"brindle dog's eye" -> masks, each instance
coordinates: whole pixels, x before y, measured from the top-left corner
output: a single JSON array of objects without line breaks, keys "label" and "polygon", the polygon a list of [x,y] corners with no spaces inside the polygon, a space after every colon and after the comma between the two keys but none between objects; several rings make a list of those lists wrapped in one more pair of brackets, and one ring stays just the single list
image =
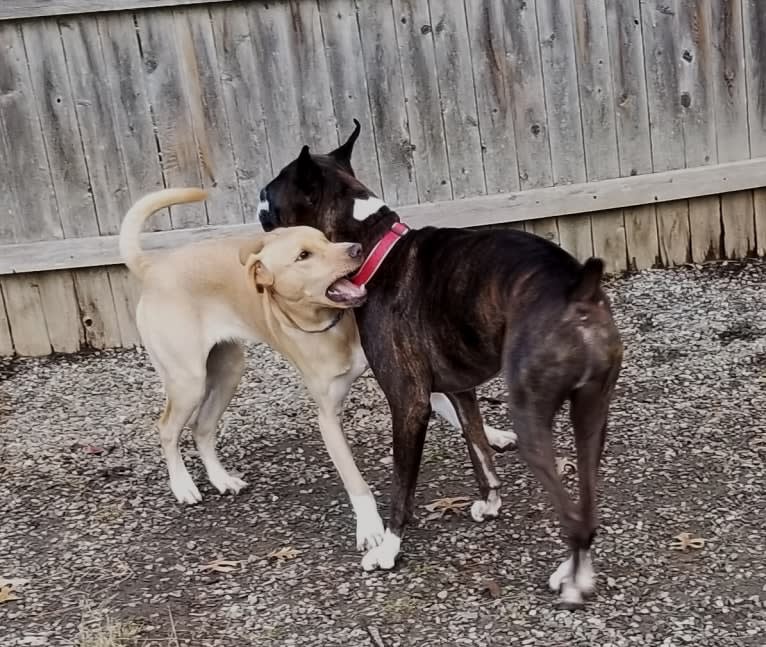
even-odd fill
[{"label": "brindle dog's eye", "polygon": [[297,261],[302,261],[306,260],[312,256],[311,252],[304,250],[297,256]]}]

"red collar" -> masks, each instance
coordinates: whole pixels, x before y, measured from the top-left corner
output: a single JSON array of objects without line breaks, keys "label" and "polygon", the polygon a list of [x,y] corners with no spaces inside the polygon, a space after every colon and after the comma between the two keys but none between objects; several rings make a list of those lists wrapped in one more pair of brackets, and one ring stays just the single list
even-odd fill
[{"label": "red collar", "polygon": [[374,276],[391,250],[401,238],[407,234],[410,230],[408,226],[400,222],[395,222],[386,233],[375,245],[364,261],[357,273],[351,279],[352,283],[358,286],[365,286]]}]

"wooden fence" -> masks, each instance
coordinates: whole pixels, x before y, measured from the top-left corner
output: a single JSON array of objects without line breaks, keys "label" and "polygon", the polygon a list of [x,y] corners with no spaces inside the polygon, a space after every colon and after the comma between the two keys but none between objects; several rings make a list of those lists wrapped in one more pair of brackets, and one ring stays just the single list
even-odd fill
[{"label": "wooden fence", "polygon": [[155,217],[148,247],[174,246],[188,240],[254,230],[259,188],[307,143],[320,152],[336,146],[359,118],[363,128],[353,161],[360,177],[415,224],[466,226],[509,222],[553,239],[580,258],[595,253],[604,257],[613,272],[766,252],[766,64],[766,13],[758,0],[304,0],[202,2],[198,0],[3,0],[0,4],[0,355],[32,355],[90,347],[131,346],[139,342],[133,318],[137,288],[119,262],[115,236],[127,207],[144,193],[165,186],[207,186],[212,199]]}]

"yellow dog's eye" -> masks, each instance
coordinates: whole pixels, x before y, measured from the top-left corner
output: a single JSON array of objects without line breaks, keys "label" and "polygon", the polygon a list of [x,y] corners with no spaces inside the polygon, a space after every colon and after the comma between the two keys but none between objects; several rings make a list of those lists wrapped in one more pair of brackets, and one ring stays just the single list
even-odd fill
[{"label": "yellow dog's eye", "polygon": [[298,255],[296,260],[298,261],[302,261],[306,260],[312,256],[311,252],[304,250]]}]

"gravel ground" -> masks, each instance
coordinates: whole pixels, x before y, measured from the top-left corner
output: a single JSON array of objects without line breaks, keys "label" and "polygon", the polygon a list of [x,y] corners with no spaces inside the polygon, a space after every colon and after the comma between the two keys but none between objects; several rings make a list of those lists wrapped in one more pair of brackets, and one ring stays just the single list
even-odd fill
[{"label": "gravel ground", "polygon": [[[764,406],[766,265],[755,262],[642,273],[613,281],[609,286],[626,344],[626,360],[615,401],[602,475],[602,530],[596,542],[597,594],[583,612],[557,611],[544,583],[565,554],[548,500],[513,451],[497,457],[506,499],[500,519],[478,526],[463,510],[435,519],[423,506],[440,497],[473,496],[476,490],[463,441],[440,422],[432,422],[416,501],[417,517],[404,543],[404,557],[394,572],[364,574],[354,547],[354,526],[347,501],[319,437],[314,410],[293,370],[263,347],[253,348],[249,371],[225,417],[219,443],[225,465],[239,469],[251,486],[237,496],[219,496],[205,480],[188,438],[184,452],[205,499],[199,506],[182,508],[172,499],[153,426],[163,404],[158,380],[140,350],[0,363],[0,576],[29,580],[16,587],[16,601],[0,602],[0,644],[111,647],[122,645],[265,646],[269,645],[420,646],[453,645],[763,645],[766,641],[766,489]],[[374,379],[367,373],[353,388],[345,421],[361,467],[387,506],[390,435],[388,413]],[[482,388],[482,408],[489,423],[506,426],[502,384],[496,381]],[[683,531],[705,540],[704,546],[682,552],[669,548],[674,537]],[[569,432],[558,434],[560,456],[572,456]],[[268,557],[272,551],[289,547],[286,558]],[[203,567],[218,559],[218,570]]]}]

